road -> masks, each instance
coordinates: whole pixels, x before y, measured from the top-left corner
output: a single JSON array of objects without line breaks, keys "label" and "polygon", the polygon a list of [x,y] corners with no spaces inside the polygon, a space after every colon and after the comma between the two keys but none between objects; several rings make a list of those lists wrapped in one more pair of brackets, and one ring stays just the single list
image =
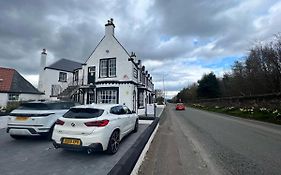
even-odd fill
[{"label": "road", "polygon": [[191,108],[188,108],[184,111],[175,111],[173,105],[169,104],[164,111],[160,120],[159,128],[156,134],[143,163],[138,173],[148,175],[152,174],[161,175],[171,174],[175,175],[186,174],[246,174],[257,174],[274,175],[281,174],[281,126],[277,125],[243,119],[215,113],[203,111]]},{"label": "road", "polygon": [[121,143],[119,151],[112,156],[102,152],[97,152],[89,155],[85,152],[71,151],[65,151],[61,149],[54,149],[52,143],[42,138],[28,138],[17,140],[10,138],[9,134],[5,133],[5,129],[0,129],[0,175],[33,175],[35,174],[46,175],[100,175],[107,174],[126,152],[135,142],[148,125],[146,124],[140,124],[138,132],[128,135]]}]

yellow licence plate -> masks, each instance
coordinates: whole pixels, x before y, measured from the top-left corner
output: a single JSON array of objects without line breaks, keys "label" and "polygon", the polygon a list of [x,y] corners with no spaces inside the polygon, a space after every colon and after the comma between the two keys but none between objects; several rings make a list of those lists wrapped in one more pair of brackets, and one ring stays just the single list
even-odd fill
[{"label": "yellow licence plate", "polygon": [[70,139],[64,138],[63,140],[63,144],[77,145],[80,145],[81,143],[81,141],[77,139]]},{"label": "yellow licence plate", "polygon": [[29,117],[23,117],[20,116],[16,117],[16,121],[17,120],[23,121],[28,120]]}]

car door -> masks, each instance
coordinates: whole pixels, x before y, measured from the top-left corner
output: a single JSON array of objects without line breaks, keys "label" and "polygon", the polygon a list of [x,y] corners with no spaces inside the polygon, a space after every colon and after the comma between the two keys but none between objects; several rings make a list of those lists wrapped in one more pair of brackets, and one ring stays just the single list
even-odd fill
[{"label": "car door", "polygon": [[135,123],[135,118],[133,117],[134,115],[131,111],[127,106],[124,106],[127,116],[127,121],[129,128],[128,128],[130,131],[133,130]]},{"label": "car door", "polygon": [[127,119],[125,114],[126,114],[123,108],[123,106],[119,105],[121,106],[115,106],[111,108],[110,113],[114,115],[115,115],[117,125],[121,126],[120,127],[120,130],[122,135],[126,135],[128,128],[127,123]]}]

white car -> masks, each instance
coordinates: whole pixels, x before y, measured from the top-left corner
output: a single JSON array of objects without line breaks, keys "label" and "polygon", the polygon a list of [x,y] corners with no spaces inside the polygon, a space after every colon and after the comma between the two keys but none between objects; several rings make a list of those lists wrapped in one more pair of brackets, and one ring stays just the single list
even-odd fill
[{"label": "white car", "polygon": [[34,102],[24,103],[20,105],[17,109],[13,110],[9,115],[10,115],[7,127],[7,133],[9,133],[11,137],[17,139],[23,136],[38,136],[42,135],[47,137],[51,139],[53,129],[55,123],[59,117],[66,113],[69,109],[76,104],[72,102],[50,102],[52,101],[44,102],[36,101]]},{"label": "white car", "polygon": [[134,113],[131,112],[129,108],[124,105],[112,104],[93,104],[89,105],[76,106],[72,108],[62,117],[57,120],[53,133],[52,140],[53,138],[53,144],[55,148],[76,149],[83,150],[87,150],[88,154],[96,150],[106,151],[110,154],[115,154],[118,150],[120,141],[128,134],[132,132],[137,132],[139,123],[138,122],[138,116]]}]

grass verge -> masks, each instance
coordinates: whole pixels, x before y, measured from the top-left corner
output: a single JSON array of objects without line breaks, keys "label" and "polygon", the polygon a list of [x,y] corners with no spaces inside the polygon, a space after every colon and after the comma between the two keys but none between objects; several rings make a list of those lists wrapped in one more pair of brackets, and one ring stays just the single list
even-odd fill
[{"label": "grass verge", "polygon": [[226,114],[237,117],[243,118],[256,120],[266,122],[273,123],[281,125],[281,110],[275,109],[270,109],[262,107],[235,107],[215,106],[207,106],[200,104],[192,104],[192,107],[203,110],[209,111]]}]

